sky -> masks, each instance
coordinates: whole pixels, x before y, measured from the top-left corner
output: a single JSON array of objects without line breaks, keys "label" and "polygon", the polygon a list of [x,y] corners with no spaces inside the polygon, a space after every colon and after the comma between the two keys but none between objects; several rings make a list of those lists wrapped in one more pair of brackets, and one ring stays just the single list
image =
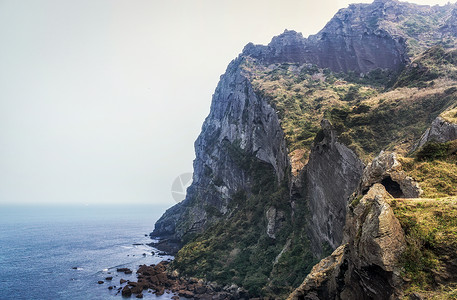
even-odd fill
[{"label": "sky", "polygon": [[[209,111],[211,98],[220,77],[231,60],[237,57],[247,43],[266,44],[275,36],[287,29],[302,32],[304,36],[317,33],[338,10],[352,2],[343,0],[302,1],[228,0],[161,0],[0,0],[0,204],[151,204],[172,205],[176,203],[171,194],[171,187],[175,178],[192,171],[192,162],[195,157],[193,144]],[[419,4],[445,4],[449,1],[417,0]]]}]

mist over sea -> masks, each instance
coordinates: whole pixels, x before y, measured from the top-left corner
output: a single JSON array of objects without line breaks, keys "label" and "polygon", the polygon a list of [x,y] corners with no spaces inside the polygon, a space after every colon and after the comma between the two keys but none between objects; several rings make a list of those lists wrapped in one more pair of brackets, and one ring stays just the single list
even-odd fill
[{"label": "mist over sea", "polygon": [[[157,255],[157,250],[145,245],[151,241],[147,234],[153,230],[155,222],[165,210],[165,206],[137,205],[126,205],[100,206],[0,206],[0,299],[122,299],[120,293],[116,295],[117,289],[109,291],[108,286],[113,285],[120,286],[119,282],[120,278],[136,281],[135,270],[140,264],[155,264],[170,257]],[[116,272],[116,267],[128,267],[134,271],[131,276]],[[168,294],[158,297],[146,292],[144,295],[145,299],[170,299],[172,295]],[[111,282],[104,280],[109,276],[114,276]],[[104,284],[98,284],[98,280],[103,280]]]}]

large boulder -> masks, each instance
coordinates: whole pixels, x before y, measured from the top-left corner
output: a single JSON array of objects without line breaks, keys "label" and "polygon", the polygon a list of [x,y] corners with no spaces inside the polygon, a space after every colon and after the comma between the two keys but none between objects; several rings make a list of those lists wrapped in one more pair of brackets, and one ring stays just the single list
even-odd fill
[{"label": "large boulder", "polygon": [[349,205],[346,220],[343,244],[339,247],[329,256],[313,267],[312,271],[305,279],[302,285],[291,294],[288,299],[292,300],[305,299],[315,300],[320,299],[351,299],[355,300],[372,299],[397,299],[400,295],[403,282],[400,275],[400,258],[406,247],[406,243],[404,233],[389,204],[391,197],[382,184],[374,184],[363,198],[359,200],[355,200]]}]

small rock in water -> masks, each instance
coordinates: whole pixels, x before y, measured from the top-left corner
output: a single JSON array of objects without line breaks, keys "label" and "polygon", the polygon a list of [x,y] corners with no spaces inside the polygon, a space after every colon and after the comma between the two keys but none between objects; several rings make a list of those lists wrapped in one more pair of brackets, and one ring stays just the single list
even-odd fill
[{"label": "small rock in water", "polygon": [[143,236],[147,237],[149,235],[146,234]]},{"label": "small rock in water", "polygon": [[72,269],[77,270],[79,268],[77,267],[72,267]]},{"label": "small rock in water", "polygon": [[111,276],[110,277],[106,277],[105,280],[110,281],[114,278]]},{"label": "small rock in water", "polygon": [[111,290],[115,287],[112,286],[109,286],[108,289]]},{"label": "small rock in water", "polygon": [[138,298],[143,298],[143,294],[141,293],[140,293],[135,297]]},{"label": "small rock in water", "polygon": [[126,274],[132,274],[132,270],[131,270],[128,268],[117,268],[117,272],[122,272]]},{"label": "small rock in water", "polygon": [[128,280],[120,279],[120,284],[126,283],[127,281]]},{"label": "small rock in water", "polygon": [[102,280],[98,281],[98,284],[103,284],[104,282],[105,281],[100,281]]},{"label": "small rock in water", "polygon": [[143,252],[143,256],[146,256],[148,254],[144,253]]},{"label": "small rock in water", "polygon": [[129,297],[133,294],[132,293],[131,289],[127,286],[125,286],[122,290],[122,296]]}]

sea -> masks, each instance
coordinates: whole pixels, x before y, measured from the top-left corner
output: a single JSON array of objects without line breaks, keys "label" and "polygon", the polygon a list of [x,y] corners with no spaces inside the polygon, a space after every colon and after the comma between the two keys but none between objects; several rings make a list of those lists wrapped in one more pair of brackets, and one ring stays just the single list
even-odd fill
[{"label": "sea", "polygon": [[[145,244],[152,242],[148,235],[153,230],[155,222],[165,210],[164,206],[143,205],[53,206],[0,206],[0,299],[38,299],[123,299],[118,291],[120,278],[136,282],[135,270],[142,264],[156,264],[163,260],[174,259]],[[172,293],[159,296],[144,291],[144,299],[171,299]],[[128,275],[116,272],[116,268],[131,268],[134,274]],[[105,277],[113,277],[112,281],[105,281]],[[109,291],[108,286],[117,286]],[[97,282],[104,281],[103,285]]]}]

